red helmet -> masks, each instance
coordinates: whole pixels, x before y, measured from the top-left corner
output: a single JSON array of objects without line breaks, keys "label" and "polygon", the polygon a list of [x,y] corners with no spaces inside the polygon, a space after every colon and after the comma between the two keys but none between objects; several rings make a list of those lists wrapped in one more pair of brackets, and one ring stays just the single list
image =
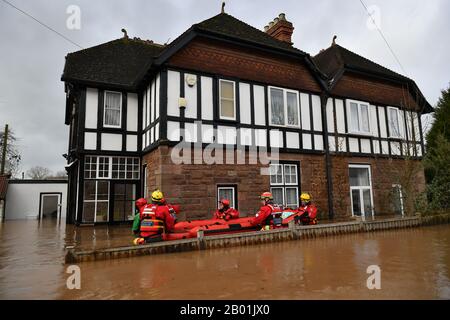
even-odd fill
[{"label": "red helmet", "polygon": [[273,196],[272,193],[268,192],[265,192],[261,194],[260,199],[263,200],[273,200]]},{"label": "red helmet", "polygon": [[141,198],[135,201],[137,202],[135,203],[136,207],[140,208],[146,205],[147,204],[147,200],[145,198]]},{"label": "red helmet", "polygon": [[230,206],[230,201],[227,199],[222,199],[218,202],[221,203],[226,207]]}]

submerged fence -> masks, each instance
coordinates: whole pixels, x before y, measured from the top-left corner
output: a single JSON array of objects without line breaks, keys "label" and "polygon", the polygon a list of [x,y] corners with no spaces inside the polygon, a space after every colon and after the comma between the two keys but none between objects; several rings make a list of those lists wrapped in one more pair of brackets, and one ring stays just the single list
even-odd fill
[{"label": "submerged fence", "polygon": [[266,231],[259,231],[212,236],[205,237],[200,231],[197,238],[172,241],[168,241],[136,246],[123,247],[94,250],[80,251],[75,248],[68,249],[65,258],[66,263],[72,263],[133,257],[157,254],[210,249],[237,246],[270,243],[280,241],[296,240],[310,238],[330,236],[353,233],[364,232],[371,232],[384,230],[416,227],[424,225],[429,225],[450,223],[450,214],[445,214],[441,215],[427,216],[422,217],[418,216],[369,221],[344,222],[311,226],[298,226],[292,223],[287,228],[277,229]]}]

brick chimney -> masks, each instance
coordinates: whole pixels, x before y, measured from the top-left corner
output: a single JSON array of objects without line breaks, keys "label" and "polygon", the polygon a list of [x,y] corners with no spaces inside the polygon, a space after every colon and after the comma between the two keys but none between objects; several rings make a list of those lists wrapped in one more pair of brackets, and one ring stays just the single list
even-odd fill
[{"label": "brick chimney", "polygon": [[278,17],[277,17],[266,26],[265,25],[264,31],[269,35],[276,39],[283,41],[291,45],[293,44],[291,40],[294,29],[292,22],[287,21],[284,13],[280,13]]}]

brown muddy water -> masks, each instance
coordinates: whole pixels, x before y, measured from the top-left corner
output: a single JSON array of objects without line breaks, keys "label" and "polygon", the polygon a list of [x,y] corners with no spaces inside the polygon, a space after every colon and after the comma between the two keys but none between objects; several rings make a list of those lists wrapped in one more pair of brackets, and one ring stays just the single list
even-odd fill
[{"label": "brown muddy water", "polygon": [[[103,247],[111,245],[128,245],[130,240],[129,228],[96,228],[94,233],[92,228],[76,229],[49,221],[39,224],[35,221],[9,221],[0,225],[0,299],[450,299],[450,225],[370,233],[353,234],[340,236],[207,251],[177,253],[79,264],[81,271],[81,290],[69,290],[66,286],[67,272],[64,263],[64,246],[76,244],[86,247]],[[367,290],[366,281],[369,276],[366,272],[369,265],[378,265],[381,269],[381,290]]]}]

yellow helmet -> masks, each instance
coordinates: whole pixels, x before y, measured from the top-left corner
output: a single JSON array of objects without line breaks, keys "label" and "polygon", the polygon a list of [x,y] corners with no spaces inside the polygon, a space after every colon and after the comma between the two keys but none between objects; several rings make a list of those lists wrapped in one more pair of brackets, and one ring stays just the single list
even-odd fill
[{"label": "yellow helmet", "polygon": [[302,193],[300,197],[300,200],[305,202],[309,202],[311,201],[311,197],[310,194],[306,193]]},{"label": "yellow helmet", "polygon": [[152,201],[158,202],[162,202],[161,201],[164,197],[162,192],[159,189],[154,191],[153,192],[151,196]]}]

